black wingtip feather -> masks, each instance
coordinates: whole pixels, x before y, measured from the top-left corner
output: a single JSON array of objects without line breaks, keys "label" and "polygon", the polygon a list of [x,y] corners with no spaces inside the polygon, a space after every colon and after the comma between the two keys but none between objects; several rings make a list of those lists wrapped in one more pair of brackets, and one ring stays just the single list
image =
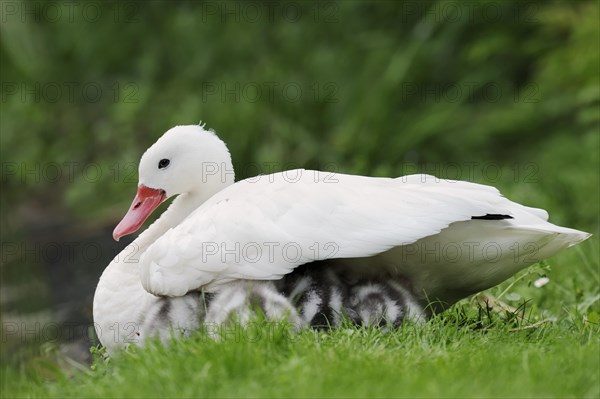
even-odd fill
[{"label": "black wingtip feather", "polygon": [[513,219],[513,217],[509,215],[497,214],[487,214],[483,216],[472,216],[471,219],[474,220],[496,220]]}]

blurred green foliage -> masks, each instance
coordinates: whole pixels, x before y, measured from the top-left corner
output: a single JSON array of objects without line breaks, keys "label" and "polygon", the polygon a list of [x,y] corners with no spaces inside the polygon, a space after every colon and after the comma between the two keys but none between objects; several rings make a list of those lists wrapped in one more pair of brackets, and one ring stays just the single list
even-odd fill
[{"label": "blurred green foliage", "polygon": [[[18,207],[38,203],[46,216],[76,214],[79,219],[116,219],[131,199],[136,181],[134,162],[166,130],[176,124],[195,124],[202,120],[228,143],[238,169],[238,178],[248,177],[268,162],[278,162],[276,170],[297,167],[334,169],[341,172],[392,176],[421,171],[496,185],[514,200],[548,209],[556,222],[593,231],[597,230],[600,102],[598,1],[507,1],[470,2],[414,1],[252,3],[261,16],[242,2],[95,2],[99,16],[81,6],[73,8],[72,19],[61,2],[59,19],[43,2],[4,2],[1,31],[2,101],[1,135],[3,227],[15,232],[20,226]],[[61,179],[54,179],[54,164],[60,165]],[[6,9],[6,3],[17,6],[17,13]],[[22,174],[27,168],[39,170],[31,174]]]},{"label": "blurred green foliage", "polygon": [[[0,120],[0,225],[3,243],[36,240],[22,231],[34,226],[48,226],[58,241],[73,241],[73,230],[56,232],[53,227],[91,224],[99,242],[110,237],[97,225],[113,226],[131,201],[137,179],[137,162],[144,150],[172,125],[204,122],[224,139],[232,152],[238,179],[277,170],[306,167],[369,175],[392,176],[420,172],[496,185],[509,199],[549,210],[553,222],[598,234],[600,149],[600,9],[597,1],[486,0],[472,1],[410,0],[402,1],[188,1],[60,2],[3,0],[0,4],[1,115]],[[575,320],[557,331],[555,336],[590,335],[574,327],[598,312],[597,237],[555,258],[550,289],[519,286],[512,290],[538,305],[545,312]],[[36,312],[60,301],[59,290],[81,307],[90,302],[68,290],[82,282],[72,276],[100,271],[104,264],[75,260],[49,266],[26,259],[2,265],[3,303],[21,312]],[[532,367],[537,380],[521,372],[521,379],[534,381],[525,393],[534,391],[565,370],[563,365],[582,365],[574,374],[584,376],[597,368],[597,344],[582,355],[575,353],[544,329],[530,353],[559,353],[547,364],[562,365],[543,375]],[[488,361],[488,337],[471,353],[473,339],[468,335],[452,347],[465,349],[463,364],[449,369],[463,373],[463,367],[480,358],[498,387],[520,390],[511,374],[498,378],[497,370],[509,370],[523,358],[512,336],[495,352],[510,354],[500,366]],[[430,378],[430,349],[417,334],[413,347],[402,338],[404,358],[385,348],[395,361],[401,358],[420,389]],[[423,336],[435,332],[431,340],[442,343],[438,352],[447,353],[448,332],[435,323]],[[439,386],[446,390],[457,378],[449,373]],[[360,385],[366,376],[345,373]],[[371,381],[381,376],[380,358]],[[554,393],[573,389],[564,383]],[[80,289],[91,296],[93,285]],[[547,344],[550,335],[559,352]],[[590,383],[577,383],[583,393]],[[219,383],[219,388],[240,385]]]}]

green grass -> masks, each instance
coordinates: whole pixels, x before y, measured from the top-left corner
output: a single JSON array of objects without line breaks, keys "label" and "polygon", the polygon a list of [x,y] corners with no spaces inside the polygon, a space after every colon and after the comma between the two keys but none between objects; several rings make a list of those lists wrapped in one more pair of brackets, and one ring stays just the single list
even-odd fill
[{"label": "green grass", "polygon": [[[20,368],[4,368],[2,376],[2,397],[322,397],[553,397],[596,398],[600,396],[600,329],[598,323],[599,278],[597,252],[598,239],[594,238],[577,249],[566,251],[546,264],[535,266],[490,292],[525,312],[525,318],[492,312],[470,300],[465,300],[424,325],[407,325],[390,331],[346,326],[329,332],[304,331],[298,335],[289,335],[265,326],[247,331],[233,330],[222,340],[214,341],[201,332],[188,339],[177,341],[166,347],[154,342],[143,348],[131,348],[106,361],[98,352],[93,367],[67,372],[40,360]],[[543,288],[535,288],[531,283],[542,274],[550,276],[551,282]]]},{"label": "green grass", "polygon": [[[104,364],[101,360],[96,364],[96,370],[83,372],[70,379],[65,378],[50,384],[12,383],[10,397],[26,396],[35,397],[157,397],[365,397],[597,397],[600,393],[598,389],[599,348],[597,338],[598,328],[570,325],[546,326],[536,329],[511,332],[500,325],[486,330],[474,330],[468,325],[461,326],[442,317],[423,327],[407,326],[389,334],[375,329],[341,329],[331,333],[305,332],[291,339],[285,336],[270,336],[264,328],[260,339],[247,340],[242,333],[220,342],[215,342],[200,334],[190,339],[174,343],[168,348],[154,344],[145,349],[130,350]],[[18,377],[10,374],[4,376],[5,383]]]}]

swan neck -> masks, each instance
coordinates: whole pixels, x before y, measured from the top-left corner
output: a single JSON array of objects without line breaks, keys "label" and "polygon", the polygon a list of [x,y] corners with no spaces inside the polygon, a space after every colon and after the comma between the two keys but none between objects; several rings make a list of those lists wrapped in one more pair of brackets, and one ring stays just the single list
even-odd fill
[{"label": "swan neck", "polygon": [[[193,212],[211,197],[215,194],[234,183],[233,171],[231,172],[220,178],[216,176],[203,184],[201,190],[185,192],[181,194],[174,199],[171,204],[163,214],[133,241],[134,254],[128,258],[136,264],[147,248],[170,229],[175,227],[181,223]],[[225,170],[234,171],[231,162],[227,162],[225,166]]]},{"label": "swan neck", "polygon": [[167,210],[134,241],[138,246],[141,253],[151,244],[171,228],[175,227],[181,223],[195,210],[216,193],[203,191],[205,192],[189,192],[181,194],[175,198]]}]

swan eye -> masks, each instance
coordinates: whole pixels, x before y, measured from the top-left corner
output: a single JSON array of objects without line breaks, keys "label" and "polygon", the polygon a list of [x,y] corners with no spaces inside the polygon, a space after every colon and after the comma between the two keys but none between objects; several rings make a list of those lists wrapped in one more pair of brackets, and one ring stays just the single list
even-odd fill
[{"label": "swan eye", "polygon": [[158,164],[158,168],[160,169],[164,169],[165,168],[170,164],[170,160],[168,159],[161,159]]}]

